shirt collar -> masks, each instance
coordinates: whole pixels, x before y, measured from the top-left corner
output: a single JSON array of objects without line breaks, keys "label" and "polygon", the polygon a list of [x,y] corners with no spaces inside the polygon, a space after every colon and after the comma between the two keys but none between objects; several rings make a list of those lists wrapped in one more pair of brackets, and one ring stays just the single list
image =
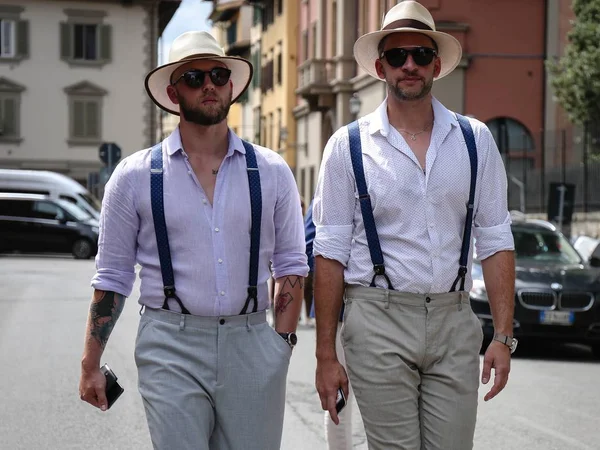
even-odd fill
[{"label": "shirt collar", "polygon": [[[177,126],[173,132],[164,140],[163,145],[166,149],[167,154],[171,156],[178,152],[183,151],[182,143],[179,126]],[[228,139],[229,145],[226,157],[232,156],[235,151],[245,154],[245,149],[240,138],[230,129],[228,129]]]},{"label": "shirt collar", "polygon": [[[387,112],[387,95],[384,100],[374,112],[370,114],[369,129],[369,133],[372,134],[380,132],[382,136],[387,137],[390,130],[389,118]],[[456,116],[452,113],[434,97],[432,97],[432,103],[435,125],[444,127],[445,128],[452,125],[458,125]]]}]

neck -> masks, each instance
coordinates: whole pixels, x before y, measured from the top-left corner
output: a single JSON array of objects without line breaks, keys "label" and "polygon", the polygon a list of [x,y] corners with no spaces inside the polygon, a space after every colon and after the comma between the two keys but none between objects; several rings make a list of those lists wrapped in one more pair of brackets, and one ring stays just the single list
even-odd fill
[{"label": "neck", "polygon": [[227,152],[229,146],[227,121],[224,120],[218,124],[209,126],[204,126],[191,123],[181,119],[179,127],[183,149],[188,155],[209,156],[224,156]]},{"label": "neck", "polygon": [[394,128],[404,130],[411,132],[418,132],[426,128],[431,126],[434,118],[431,93],[422,99],[406,101],[397,99],[393,94],[388,92],[388,98],[387,111],[389,122]]}]

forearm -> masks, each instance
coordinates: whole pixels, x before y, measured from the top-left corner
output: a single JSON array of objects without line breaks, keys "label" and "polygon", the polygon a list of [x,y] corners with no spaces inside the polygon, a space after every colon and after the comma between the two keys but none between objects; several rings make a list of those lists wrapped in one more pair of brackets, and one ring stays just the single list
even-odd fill
[{"label": "forearm", "polygon": [[291,332],[296,330],[302,305],[303,298],[304,278],[300,276],[292,275],[279,278],[275,280],[274,298],[275,318],[275,327],[277,332]]},{"label": "forearm", "polygon": [[341,311],[343,301],[344,285],[344,266],[338,261],[317,256],[315,258],[314,299],[315,315],[317,328],[317,339],[316,356],[318,360],[333,359],[337,358],[335,345],[337,328]]},{"label": "forearm", "polygon": [[122,311],[125,301],[125,297],[119,293],[95,290],[91,302],[88,317],[85,335],[84,351],[82,358],[82,366],[86,368],[98,368],[100,364],[100,359],[112,330]]},{"label": "forearm", "polygon": [[491,256],[482,261],[484,280],[492,314],[495,331],[505,335],[512,336],[513,332],[514,302],[515,274],[515,263],[513,251],[502,251]]}]

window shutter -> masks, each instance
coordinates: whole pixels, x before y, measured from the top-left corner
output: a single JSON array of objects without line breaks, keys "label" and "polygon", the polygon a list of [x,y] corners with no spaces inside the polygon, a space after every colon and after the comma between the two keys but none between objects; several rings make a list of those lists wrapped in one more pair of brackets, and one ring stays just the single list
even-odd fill
[{"label": "window shutter", "polygon": [[73,116],[72,131],[73,137],[77,137],[81,138],[86,136],[85,131],[85,102],[80,100],[74,100],[72,104],[73,106]]},{"label": "window shutter", "polygon": [[16,46],[17,56],[22,57],[29,57],[29,21],[20,21],[16,22],[16,33],[17,39]]},{"label": "window shutter", "polygon": [[85,120],[86,132],[85,136],[88,138],[99,138],[99,104],[95,101],[89,101],[85,103]]},{"label": "window shutter", "polygon": [[112,49],[112,27],[109,25],[101,25],[100,28],[100,59],[104,61],[111,61]]},{"label": "window shutter", "polygon": [[61,59],[65,60],[69,60],[73,58],[72,51],[72,26],[69,24],[64,22],[60,24],[61,54]]},{"label": "window shutter", "polygon": [[3,112],[2,123],[3,127],[2,134],[4,136],[17,136],[17,107],[15,98],[5,98],[3,102]]}]

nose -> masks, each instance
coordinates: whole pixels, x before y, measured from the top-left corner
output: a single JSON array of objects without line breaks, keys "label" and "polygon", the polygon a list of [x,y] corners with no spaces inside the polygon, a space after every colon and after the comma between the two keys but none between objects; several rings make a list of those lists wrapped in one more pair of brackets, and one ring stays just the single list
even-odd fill
[{"label": "nose", "polygon": [[403,70],[411,71],[411,72],[417,69],[418,65],[415,63],[411,54],[408,54],[405,62],[403,66],[402,67]]}]

